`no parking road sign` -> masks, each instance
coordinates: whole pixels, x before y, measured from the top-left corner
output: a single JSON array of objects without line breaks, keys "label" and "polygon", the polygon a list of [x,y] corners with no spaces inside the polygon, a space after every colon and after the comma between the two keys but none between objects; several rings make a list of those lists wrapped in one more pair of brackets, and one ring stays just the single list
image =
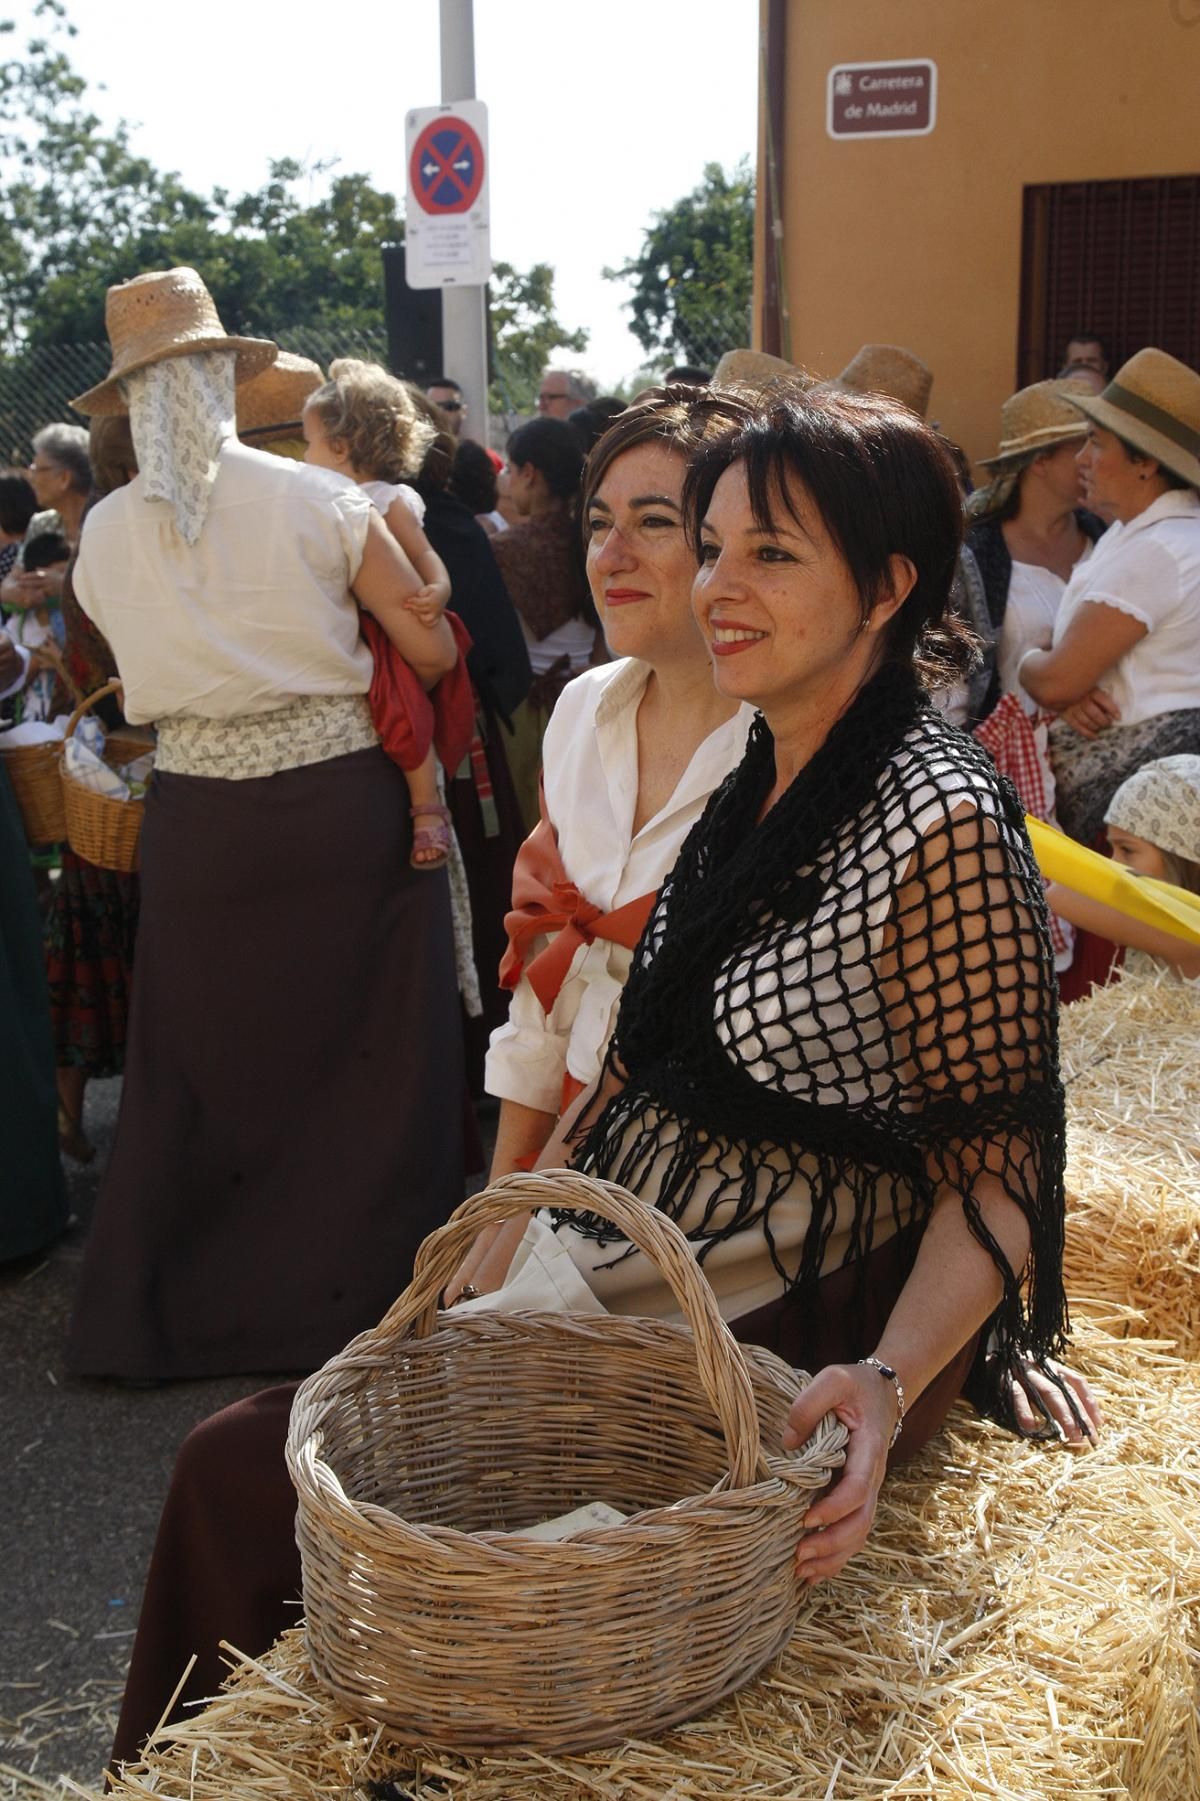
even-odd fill
[{"label": "no parking road sign", "polygon": [[406,219],[406,275],[409,286],[423,288],[453,285],[483,285],[491,274],[488,190],[487,109],[480,101],[463,101],[434,108],[416,109],[407,114],[408,205]]}]

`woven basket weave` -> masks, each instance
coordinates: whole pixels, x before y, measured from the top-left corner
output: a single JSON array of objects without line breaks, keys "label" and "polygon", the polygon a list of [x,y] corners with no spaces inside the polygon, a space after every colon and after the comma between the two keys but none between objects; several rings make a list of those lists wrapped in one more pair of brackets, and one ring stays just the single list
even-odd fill
[{"label": "woven basket weave", "polygon": [[[144,803],[140,798],[121,800],[92,792],[70,775],[63,762],[61,780],[67,838],[73,851],[94,866],[128,874],[137,869]],[[140,750],[153,748],[149,740],[144,744],[128,729],[111,734],[105,745],[105,760],[110,763],[138,755]],[[120,689],[120,682],[112,681],[81,702],[72,714],[64,737],[69,740],[82,716],[104,698]]]},{"label": "woven basket weave", "polygon": [[[751,1678],[792,1636],[800,1597],[793,1561],[807,1507],[843,1459],[846,1430],[830,1416],[795,1455],[777,1451],[788,1410],[806,1380],[766,1351],[739,1347],[720,1318],[708,1283],[674,1223],[619,1188],[566,1170],[508,1177],[466,1203],[421,1247],[413,1283],[382,1321],[300,1386],[292,1411],[286,1458],[297,1490],[308,1648],[317,1680],[355,1715],[386,1723],[400,1740],[478,1752],[513,1743],[566,1752],[653,1733],[700,1713]],[[438,1297],[482,1227],[548,1205],[601,1213],[652,1258],[680,1304],[687,1326],[618,1316],[436,1312]],[[508,1535],[590,1501],[604,1501],[634,1518],[554,1544]]]},{"label": "woven basket weave", "polygon": [[28,843],[33,846],[56,843],[66,837],[66,819],[60,772],[61,743],[57,740],[47,743],[6,748],[0,739],[0,754],[9,777],[22,819]]}]

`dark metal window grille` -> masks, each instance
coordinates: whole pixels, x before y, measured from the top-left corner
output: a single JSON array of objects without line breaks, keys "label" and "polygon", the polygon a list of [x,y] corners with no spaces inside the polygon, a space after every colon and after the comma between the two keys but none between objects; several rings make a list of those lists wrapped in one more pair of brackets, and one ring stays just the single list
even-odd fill
[{"label": "dark metal window grille", "polygon": [[1195,368],[1200,367],[1200,174],[1170,177],[1031,186],[1024,190],[1021,309],[1017,380],[1019,386],[1057,374],[1067,341],[1081,330],[1098,332],[1108,343],[1114,368],[1140,348],[1154,344]]}]

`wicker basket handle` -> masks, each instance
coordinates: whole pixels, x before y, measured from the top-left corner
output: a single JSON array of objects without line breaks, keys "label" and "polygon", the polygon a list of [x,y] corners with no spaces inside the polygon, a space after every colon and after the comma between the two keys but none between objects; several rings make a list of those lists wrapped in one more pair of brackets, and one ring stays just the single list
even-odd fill
[{"label": "wicker basket handle", "polygon": [[64,735],[64,741],[70,739],[82,717],[102,700],[115,693],[121,692],[123,685],[118,678],[110,681],[91,695],[81,700],[70,716]]},{"label": "wicker basket handle", "polygon": [[770,1476],[761,1451],[757,1409],[750,1377],[740,1347],[719,1314],[715,1297],[683,1234],[669,1218],[617,1185],[565,1169],[511,1174],[464,1202],[444,1225],[426,1239],[417,1256],[413,1281],[367,1338],[376,1343],[410,1334],[423,1338],[435,1329],[439,1297],[483,1227],[549,1206],[577,1212],[591,1212],[608,1219],[650,1259],[672,1291],[693,1334],[700,1381],[722,1427],[733,1487],[745,1487]]}]

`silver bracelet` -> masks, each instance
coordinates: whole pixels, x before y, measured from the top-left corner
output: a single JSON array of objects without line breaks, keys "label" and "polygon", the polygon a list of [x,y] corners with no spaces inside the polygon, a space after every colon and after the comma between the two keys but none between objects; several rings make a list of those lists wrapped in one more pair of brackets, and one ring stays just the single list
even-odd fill
[{"label": "silver bracelet", "polygon": [[906,1407],[903,1387],[895,1369],[874,1356],[869,1356],[858,1360],[860,1365],[872,1367],[894,1385],[898,1407],[898,1418],[889,1445],[889,1450],[894,1447],[902,1431],[906,1412]]}]

